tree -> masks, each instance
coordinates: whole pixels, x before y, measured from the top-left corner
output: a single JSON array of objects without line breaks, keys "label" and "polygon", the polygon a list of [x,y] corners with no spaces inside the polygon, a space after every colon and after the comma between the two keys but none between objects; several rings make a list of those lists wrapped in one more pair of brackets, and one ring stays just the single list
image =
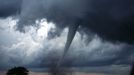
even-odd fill
[{"label": "tree", "polygon": [[22,67],[15,67],[13,68],[8,70],[6,75],[28,75],[28,71],[29,72],[26,68]]}]

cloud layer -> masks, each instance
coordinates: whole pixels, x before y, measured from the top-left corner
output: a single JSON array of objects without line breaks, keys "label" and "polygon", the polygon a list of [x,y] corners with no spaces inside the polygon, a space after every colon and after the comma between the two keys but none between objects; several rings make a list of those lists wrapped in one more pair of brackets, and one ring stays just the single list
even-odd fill
[{"label": "cloud layer", "polygon": [[[46,69],[43,67],[48,67],[50,66],[52,62],[57,62],[59,58],[62,54],[65,43],[67,38],[68,28],[65,28],[61,34],[61,35],[55,37],[50,39],[49,37],[53,36],[54,35],[49,33],[50,30],[54,32],[55,32],[56,28],[54,24],[52,23],[47,23],[45,19],[43,19],[40,21],[36,21],[36,23],[40,26],[37,30],[36,27],[29,27],[27,33],[21,33],[17,31],[13,30],[18,20],[17,20],[10,17],[9,18],[3,19],[0,20],[1,25],[0,34],[1,38],[0,39],[0,55],[1,59],[0,64],[0,69],[4,69],[15,66],[25,66],[31,69],[37,71]],[[84,42],[88,40],[86,40],[89,36],[85,34],[83,35],[82,35],[78,32],[77,32],[69,51],[66,56],[62,65],[64,66],[75,67],[79,67],[74,70],[80,69],[79,70],[102,73],[113,73],[118,74],[116,73],[122,74],[123,73],[125,74],[129,72],[130,66],[133,61],[134,51],[133,53],[134,46],[123,43],[118,43],[114,44],[110,42],[104,41],[96,35],[92,35],[89,43]],[[116,72],[117,69],[121,71]],[[84,67],[86,68],[81,68]],[[88,68],[91,67],[93,68]]]},{"label": "cloud layer", "polygon": [[35,0],[22,0],[24,1],[18,0],[7,1],[5,0],[1,0],[1,1],[0,16],[2,17],[6,17],[12,15],[13,15],[18,12],[20,16],[17,29],[21,31],[25,31],[24,30],[23,28],[28,25],[32,25],[36,26],[35,21],[35,20],[45,18],[49,21],[54,22],[58,28],[64,28],[68,26],[72,26],[79,25],[82,31],[84,31],[84,33],[89,33],[89,31],[91,31],[97,34],[103,38],[104,39],[116,42],[118,41],[121,42],[133,43],[134,42],[133,29],[134,31],[133,21],[134,11],[133,9],[134,1],[128,0],[115,0],[117,1],[109,0],[110,1],[104,0],[100,0],[102,1],[96,0],[56,0],[58,1],[52,0],[39,0],[41,1]]}]

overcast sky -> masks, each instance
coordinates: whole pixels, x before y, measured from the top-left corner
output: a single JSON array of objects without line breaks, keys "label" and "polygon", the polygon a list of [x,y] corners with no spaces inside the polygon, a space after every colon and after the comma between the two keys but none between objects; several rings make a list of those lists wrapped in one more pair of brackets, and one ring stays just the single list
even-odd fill
[{"label": "overcast sky", "polygon": [[[10,0],[12,1],[4,0],[0,0],[0,70],[5,70],[12,67],[17,66],[25,66],[35,71],[42,71],[46,68],[50,66],[52,62],[56,62],[63,54],[67,39],[73,36],[73,32],[75,33],[73,40],[70,47],[65,56],[63,64],[65,66],[73,67],[75,70],[79,70],[91,72],[95,73],[116,74],[125,75],[129,73],[133,61],[134,53],[134,23],[133,18],[134,20],[134,1],[128,0],[115,0],[117,1],[109,0],[110,1],[104,0],[56,0],[58,1],[52,0]],[[72,26],[72,33],[68,32],[70,31]],[[70,34],[70,36],[67,35]]]}]

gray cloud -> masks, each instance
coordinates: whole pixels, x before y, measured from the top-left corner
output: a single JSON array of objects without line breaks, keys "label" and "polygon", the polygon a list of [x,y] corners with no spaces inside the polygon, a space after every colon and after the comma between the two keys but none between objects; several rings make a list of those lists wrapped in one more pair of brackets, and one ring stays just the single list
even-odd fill
[{"label": "gray cloud", "polygon": [[6,17],[19,14],[21,10],[21,6],[22,0],[11,0],[13,1],[5,0],[0,0],[0,17],[4,17],[2,18]]},{"label": "gray cloud", "polygon": [[112,0],[108,1],[104,0],[99,1],[97,0],[66,0],[60,0],[56,1],[52,0],[39,0],[41,1],[33,0],[22,0],[24,1],[19,0],[15,0],[11,1],[1,0],[1,17],[6,17],[12,15],[13,15],[18,11],[20,11],[20,20],[18,24],[18,30],[23,31],[25,31],[23,29],[25,25],[29,25],[34,24],[36,19],[46,18],[49,21],[56,23],[57,27],[62,28],[64,28],[69,25],[80,25],[82,29],[83,28],[87,28],[87,30],[90,30],[96,33],[103,38],[108,40],[115,41],[125,42],[129,43],[133,43],[134,40],[132,39],[134,38],[133,34],[134,30],[133,23],[133,4],[134,2],[130,0],[118,0],[114,1]]},{"label": "gray cloud", "polygon": [[[57,27],[63,28],[69,25],[80,25],[82,28],[85,27],[96,33],[100,36],[106,39],[113,41],[119,41],[131,43],[133,42],[133,38],[134,36],[132,35],[133,31],[133,20],[132,22],[133,16],[133,4],[134,2],[129,0],[120,0],[114,1],[112,0],[108,1],[104,0],[100,1],[96,0],[97,1],[87,0],[76,0],[78,1],[72,0],[67,0],[69,1],[64,0],[60,0],[56,1],[52,0],[42,0],[38,1],[34,0],[24,0],[22,4],[22,7],[20,15],[20,20],[18,24],[18,29],[23,32],[23,28],[25,25],[34,24],[36,19],[46,18],[49,21],[56,23]],[[124,35],[125,34],[127,35]]]}]

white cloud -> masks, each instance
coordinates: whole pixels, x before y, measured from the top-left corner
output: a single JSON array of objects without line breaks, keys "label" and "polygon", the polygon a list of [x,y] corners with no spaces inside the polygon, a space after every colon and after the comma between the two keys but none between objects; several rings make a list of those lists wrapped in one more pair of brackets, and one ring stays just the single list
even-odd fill
[{"label": "white cloud", "polygon": [[[51,27],[54,27],[54,24],[50,23],[47,23],[44,19],[42,20],[38,23],[40,27],[37,30],[33,27],[28,27],[29,29],[27,33],[20,33],[20,32],[15,30],[14,28],[17,22],[17,20],[10,17],[9,18],[3,19],[0,20],[1,24],[1,26],[0,27],[4,29],[5,30],[0,30],[0,41],[3,41],[0,44],[0,45],[1,50],[5,50],[4,52],[9,56],[6,56],[12,59],[17,60],[19,59],[20,60],[19,63],[23,64],[27,64],[31,62],[37,57],[39,50],[41,50],[42,47],[43,49],[43,44],[45,39],[46,41],[48,31],[49,31]],[[4,59],[8,61],[7,62],[11,60],[9,59]],[[17,57],[18,59],[15,58]],[[13,60],[12,63],[14,62]],[[18,54],[15,54],[16,53]]]}]

